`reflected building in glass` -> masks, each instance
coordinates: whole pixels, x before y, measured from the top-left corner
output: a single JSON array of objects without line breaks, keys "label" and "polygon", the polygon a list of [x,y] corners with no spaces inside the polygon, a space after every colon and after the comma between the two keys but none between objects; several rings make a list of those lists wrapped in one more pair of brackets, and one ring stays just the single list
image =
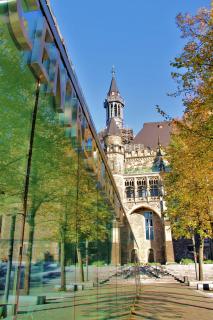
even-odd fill
[{"label": "reflected building in glass", "polygon": [[[83,319],[109,319],[118,315],[120,319],[128,319],[131,305],[139,288],[137,273],[137,253],[134,257],[133,266],[127,266],[131,259],[129,252],[138,248],[123,206],[120,195],[100,143],[85,100],[63,42],[55,19],[46,0],[0,1],[0,154],[0,281],[1,317],[8,319]],[[122,114],[123,105],[121,100],[114,116]]]}]

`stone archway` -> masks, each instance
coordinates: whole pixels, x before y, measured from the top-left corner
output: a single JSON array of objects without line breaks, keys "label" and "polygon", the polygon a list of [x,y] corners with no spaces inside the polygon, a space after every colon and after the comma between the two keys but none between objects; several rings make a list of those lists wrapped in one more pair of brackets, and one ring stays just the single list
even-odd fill
[{"label": "stone archway", "polygon": [[142,204],[138,204],[136,205],[135,205],[130,208],[126,208],[126,209],[128,212],[128,216],[130,216],[135,213],[140,211],[142,210],[146,211],[144,210],[152,211],[160,217],[161,217],[161,215],[160,208],[155,204],[156,205]]},{"label": "stone archway", "polygon": [[156,210],[150,206],[142,205],[135,208],[128,214],[129,221],[135,238],[138,246],[138,257],[141,262],[155,262],[164,263],[165,259],[165,254],[164,231],[164,224],[160,212],[156,212]]}]

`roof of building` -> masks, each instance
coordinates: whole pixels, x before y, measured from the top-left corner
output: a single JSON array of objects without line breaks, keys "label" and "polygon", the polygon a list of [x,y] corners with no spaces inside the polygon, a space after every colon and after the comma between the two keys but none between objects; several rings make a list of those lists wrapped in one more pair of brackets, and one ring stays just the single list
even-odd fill
[{"label": "roof of building", "polygon": [[170,136],[172,128],[171,129],[171,124],[168,120],[163,122],[152,122],[144,123],[143,127],[135,137],[133,141],[134,144],[143,144],[145,148],[146,147],[149,147],[153,149],[157,148],[159,144],[164,147],[168,146],[168,145],[170,141]]},{"label": "roof of building", "polygon": [[112,92],[118,94],[119,94],[119,92],[116,81],[115,77],[113,74],[110,86],[108,93],[109,96],[110,94],[111,96]]},{"label": "roof of building", "polygon": [[118,127],[114,118],[113,117],[110,121],[109,125],[106,132],[106,135],[110,135],[119,136],[121,135],[120,129]]}]

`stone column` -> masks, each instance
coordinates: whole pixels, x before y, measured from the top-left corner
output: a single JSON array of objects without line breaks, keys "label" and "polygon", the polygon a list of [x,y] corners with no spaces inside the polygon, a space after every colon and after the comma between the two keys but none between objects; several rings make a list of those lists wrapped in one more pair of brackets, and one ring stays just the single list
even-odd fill
[{"label": "stone column", "polygon": [[147,201],[149,201],[150,195],[150,191],[149,178],[150,177],[146,176],[146,180],[147,190]]},{"label": "stone column", "polygon": [[123,122],[123,108],[120,104],[120,117],[122,120]]},{"label": "stone column", "polygon": [[112,234],[112,243],[111,260],[111,264],[114,265],[120,265],[121,263],[121,250],[120,233],[120,226],[118,221],[116,220],[113,221]]},{"label": "stone column", "polygon": [[174,251],[173,247],[172,236],[170,222],[170,221],[166,219],[164,220],[165,238],[165,259],[167,263],[175,262],[174,261]]},{"label": "stone column", "polygon": [[134,195],[135,203],[138,197],[138,190],[137,181],[136,177],[133,177],[134,181]]}]

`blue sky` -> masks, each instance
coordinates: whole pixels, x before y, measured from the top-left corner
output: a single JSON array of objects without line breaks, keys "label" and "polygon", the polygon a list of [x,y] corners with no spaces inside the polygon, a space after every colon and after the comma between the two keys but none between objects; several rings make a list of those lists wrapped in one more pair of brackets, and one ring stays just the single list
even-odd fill
[{"label": "blue sky", "polygon": [[105,127],[105,111],[103,103],[111,81],[111,67],[115,65],[117,83],[121,94],[125,100],[125,126],[133,128],[135,134],[139,131],[144,122],[161,121],[162,117],[155,111],[155,104],[159,105],[172,116],[180,116],[182,112],[181,98],[172,98],[167,96],[167,92],[173,92],[176,86],[170,75],[172,69],[169,64],[177,54],[181,52],[184,43],[175,22],[175,16],[180,12],[186,12],[195,13],[199,7],[210,7],[210,0],[88,0],[51,0],[53,11],[56,17],[78,77],[80,83],[94,121],[98,130]]}]

